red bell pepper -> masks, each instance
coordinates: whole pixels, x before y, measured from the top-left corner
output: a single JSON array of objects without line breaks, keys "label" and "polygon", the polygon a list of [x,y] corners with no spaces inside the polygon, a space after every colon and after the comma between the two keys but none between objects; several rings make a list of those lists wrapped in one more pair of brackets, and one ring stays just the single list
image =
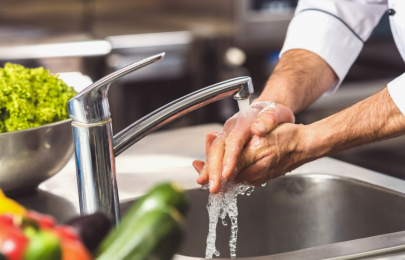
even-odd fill
[{"label": "red bell pepper", "polygon": [[4,226],[0,227],[1,231],[0,238],[0,252],[9,260],[19,260],[23,259],[23,257],[28,240],[24,235],[20,229],[14,226]]},{"label": "red bell pepper", "polygon": [[27,211],[25,217],[29,219],[31,219],[37,222],[39,225],[41,229],[52,229],[56,226],[56,222],[54,218],[52,216],[48,215],[41,214],[35,211]]}]

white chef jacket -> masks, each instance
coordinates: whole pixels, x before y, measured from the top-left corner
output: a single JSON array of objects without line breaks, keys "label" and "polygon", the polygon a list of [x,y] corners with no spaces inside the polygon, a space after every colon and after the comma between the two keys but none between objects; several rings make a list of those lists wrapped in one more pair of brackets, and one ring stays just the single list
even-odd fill
[{"label": "white chef jacket", "polygon": [[[341,83],[360,52],[366,40],[367,40],[384,13],[389,10],[389,17],[391,28],[395,42],[403,59],[405,60],[405,0],[299,0],[294,16],[288,28],[287,36],[280,54],[281,57],[286,51],[293,49],[305,49],[315,53],[324,59],[336,73],[338,79],[326,93],[331,93],[335,92]],[[405,73],[400,76],[388,84],[388,89],[391,96],[395,103],[405,116]]]}]

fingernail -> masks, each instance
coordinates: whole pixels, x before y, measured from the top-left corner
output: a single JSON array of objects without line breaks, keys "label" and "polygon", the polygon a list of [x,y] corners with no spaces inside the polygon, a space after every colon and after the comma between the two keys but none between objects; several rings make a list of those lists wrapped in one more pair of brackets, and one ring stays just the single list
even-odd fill
[{"label": "fingernail", "polygon": [[267,133],[267,129],[266,125],[265,125],[262,123],[255,123],[255,126],[256,130],[257,130],[262,133]]},{"label": "fingernail", "polygon": [[210,180],[210,188],[211,188],[215,185],[215,181],[214,180]]},{"label": "fingernail", "polygon": [[229,167],[225,166],[221,174],[222,177],[225,178],[225,172],[229,171],[228,170],[228,168]]}]

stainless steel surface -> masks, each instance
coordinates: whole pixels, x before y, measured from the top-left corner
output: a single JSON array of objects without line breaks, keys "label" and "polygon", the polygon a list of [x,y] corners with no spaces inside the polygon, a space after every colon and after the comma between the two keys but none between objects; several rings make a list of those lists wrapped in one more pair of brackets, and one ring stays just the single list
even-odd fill
[{"label": "stainless steel surface", "polygon": [[164,52],[132,64],[105,77],[86,88],[68,102],[69,115],[73,120],[72,124],[74,140],[80,210],[82,214],[89,214],[100,210],[110,214],[118,223],[120,215],[118,192],[116,178],[115,157],[127,149],[142,138],[162,126],[185,114],[212,102],[231,96],[237,99],[246,99],[254,92],[250,77],[242,77],[226,81],[201,89],[174,101],[142,118],[113,137],[108,99],[108,90],[111,83],[121,77],[131,72],[164,58]]},{"label": "stainless steel surface", "polygon": [[72,124],[74,141],[78,189],[80,205],[80,212],[83,214],[89,214],[100,210],[110,214],[113,219],[118,222],[120,218],[119,201],[116,178],[115,159],[113,149],[113,137],[109,106],[108,101],[108,90],[111,83],[121,77],[131,72],[148,65],[163,58],[165,53],[162,53],[132,64],[104,77],[83,90],[68,102],[69,115],[73,120]]},{"label": "stainless steel surface", "polygon": [[68,102],[69,113],[74,122],[87,123],[92,123],[110,119],[110,111],[108,103],[108,91],[111,83],[124,76],[134,71],[151,64],[162,59],[166,54],[162,53],[142,60],[129,65],[119,70],[104,77],[83,90]]},{"label": "stainless steel surface", "polygon": [[[388,259],[392,255],[402,254],[398,259],[404,259],[404,254],[399,252],[405,243],[404,231],[396,232],[401,225],[400,220],[402,216],[405,191],[405,181],[330,158],[323,158],[302,166],[280,179],[270,183],[265,187],[258,187],[250,197],[245,197],[243,204],[248,202],[258,206],[265,205],[267,201],[261,201],[262,196],[276,209],[251,209],[258,214],[247,223],[256,222],[264,218],[259,214],[274,214],[273,219],[281,215],[277,210],[284,209],[285,222],[289,222],[291,215],[295,209],[291,207],[300,201],[308,203],[311,209],[316,209],[316,202],[325,206],[317,208],[317,212],[307,212],[311,216],[316,215],[313,222],[306,214],[300,216],[292,215],[296,219],[301,218],[311,225],[312,229],[304,226],[296,231],[303,230],[312,236],[300,241],[292,240],[293,245],[313,245],[309,240],[323,227],[326,233],[335,232],[337,238],[350,239],[363,230],[367,236],[385,232],[395,232],[381,235],[336,243],[272,255],[252,258],[261,260],[300,259],[369,259]],[[205,160],[205,136],[207,132],[221,130],[222,126],[218,124],[209,124],[153,133],[141,140],[116,159],[120,200],[123,207],[128,207],[128,203],[143,194],[156,183],[169,180],[176,181],[191,192],[199,193],[201,206],[199,219],[207,218],[205,204],[208,200],[208,194],[200,190],[200,186],[195,182],[196,174],[191,164],[194,159]],[[51,213],[60,221],[64,221],[73,216],[79,214],[79,207],[75,174],[75,163],[72,159],[57,175],[41,184],[38,192],[13,198],[27,207],[46,213]],[[286,185],[289,177],[299,181],[302,177],[313,186],[295,186]],[[280,187],[282,194],[289,194],[285,200],[281,195],[271,199],[267,193],[274,194],[274,187]],[[341,217],[346,216],[353,217],[353,224],[349,218],[335,220],[330,209],[339,209],[334,213]],[[176,254],[175,260],[191,260],[196,258]],[[285,206],[275,203],[277,198],[292,203]],[[375,223],[378,218],[382,221],[367,231],[365,226]],[[345,223],[354,228],[352,232],[339,224]],[[247,226],[240,220],[240,233]],[[369,211],[368,215],[360,213],[360,208]],[[330,192],[321,185],[326,185],[334,190]],[[206,228],[204,223],[197,223],[201,229]],[[300,204],[297,211],[305,210],[304,206]],[[241,215],[251,214],[243,212],[244,207],[239,210]],[[243,247],[241,237],[237,246]],[[372,211],[373,203],[377,207],[376,212]],[[355,221],[361,221],[358,227],[354,226]],[[361,191],[367,190],[365,195],[357,194]],[[277,246],[277,239],[269,242]],[[282,234],[281,239],[293,234]],[[331,199],[335,199],[329,204],[323,202]],[[200,247],[205,248],[205,240]],[[197,213],[196,205],[192,211]],[[328,242],[335,240],[332,236]],[[298,237],[303,235],[297,232]],[[294,232],[287,228],[286,231]],[[226,254],[227,250],[220,253]],[[311,192],[314,196],[310,197]]]},{"label": "stainless steel surface", "polygon": [[9,194],[23,192],[31,189],[35,189],[38,185],[58,172],[68,161],[72,155],[73,151],[73,143],[71,130],[70,126],[71,120],[69,119],[63,121],[25,130],[18,131],[0,134],[0,189]]},{"label": "stainless steel surface", "polygon": [[[386,247],[405,250],[405,195],[349,178],[323,174],[305,174],[288,176],[274,180],[264,187],[257,187],[251,196],[238,196],[239,224],[237,254],[238,258],[246,258],[264,256],[263,259],[322,259],[352,255],[356,257],[379,253]],[[190,208],[186,220],[186,234],[182,247],[177,254],[182,256],[203,258],[205,253],[205,245],[208,229],[208,214],[206,210],[208,191],[199,189],[187,191],[190,199]],[[216,248],[221,252],[221,258],[229,258],[229,245],[230,227],[224,227],[219,221],[217,228]],[[310,248],[314,248],[333,244],[337,245],[324,247],[308,252],[292,253],[271,257],[273,255]],[[366,240],[356,240],[391,233],[389,236],[373,238]],[[128,208],[131,202],[122,204],[123,213]],[[337,244],[346,241],[352,242],[344,244]]]},{"label": "stainless steel surface", "polygon": [[118,192],[117,187],[115,161],[112,146],[113,137],[111,119],[108,123],[95,126],[83,126],[72,124],[74,140],[75,151],[77,163],[77,182],[79,194],[80,206],[80,212],[87,214],[96,212],[100,209],[111,214],[117,222],[120,218]]},{"label": "stainless steel surface", "polygon": [[208,104],[227,97],[232,96],[237,100],[249,98],[253,91],[253,85],[250,77],[241,77],[221,82],[196,91],[172,102],[151,113],[137,121],[119,133],[114,136],[114,154],[117,156],[138,141],[150,133],[164,125],[185,114]]}]

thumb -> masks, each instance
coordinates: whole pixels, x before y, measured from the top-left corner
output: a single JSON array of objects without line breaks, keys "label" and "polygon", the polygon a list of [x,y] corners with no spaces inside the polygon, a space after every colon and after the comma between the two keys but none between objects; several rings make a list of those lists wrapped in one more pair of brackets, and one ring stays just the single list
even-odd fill
[{"label": "thumb", "polygon": [[295,118],[292,112],[289,108],[284,106],[280,104],[277,104],[277,108],[263,111],[254,121],[252,125],[251,130],[253,134],[262,137],[266,135],[274,129],[280,124],[285,123],[295,123]]}]

